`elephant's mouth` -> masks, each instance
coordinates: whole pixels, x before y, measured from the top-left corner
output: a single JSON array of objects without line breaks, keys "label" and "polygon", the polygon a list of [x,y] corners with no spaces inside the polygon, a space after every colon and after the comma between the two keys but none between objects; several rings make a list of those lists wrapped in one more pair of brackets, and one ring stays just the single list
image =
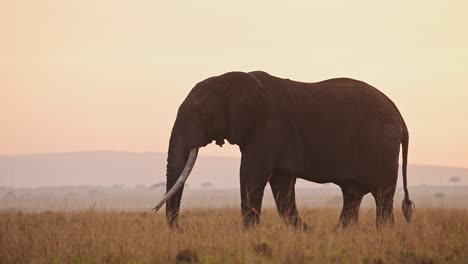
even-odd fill
[{"label": "elephant's mouth", "polygon": [[220,131],[213,130],[207,129],[205,132],[205,146],[209,144],[213,141],[215,141],[215,144],[220,146],[221,148],[225,143],[224,136],[221,134],[224,134]]},{"label": "elephant's mouth", "polygon": [[222,137],[221,139],[217,139],[216,142],[216,144],[220,146],[221,148],[225,143],[225,141]]}]

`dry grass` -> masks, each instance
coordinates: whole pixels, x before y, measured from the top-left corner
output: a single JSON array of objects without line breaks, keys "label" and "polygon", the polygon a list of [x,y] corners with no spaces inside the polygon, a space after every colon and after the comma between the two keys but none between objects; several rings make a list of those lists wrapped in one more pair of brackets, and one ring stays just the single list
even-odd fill
[{"label": "dry grass", "polygon": [[299,232],[285,226],[274,211],[270,209],[264,212],[261,225],[254,229],[246,232],[242,231],[239,210],[234,209],[200,210],[193,209],[182,212],[180,221],[183,231],[172,232],[167,228],[162,214],[108,211],[56,212],[35,213],[16,211],[0,211],[0,263],[71,263],[169,263],[178,262],[221,263],[413,263],[468,263],[468,211],[463,209],[418,209],[413,224],[406,224],[403,220],[400,210],[396,210],[396,225],[378,230],[374,227],[374,210],[362,210],[360,216],[360,225],[346,230],[336,230],[335,226],[339,213],[338,209],[309,209],[301,211],[304,219],[315,228],[310,233]]}]

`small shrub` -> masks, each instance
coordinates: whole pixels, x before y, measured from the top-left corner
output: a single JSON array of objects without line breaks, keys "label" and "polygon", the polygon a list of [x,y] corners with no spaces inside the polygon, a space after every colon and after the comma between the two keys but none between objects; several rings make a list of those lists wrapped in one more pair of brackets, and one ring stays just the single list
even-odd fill
[{"label": "small shrub", "polygon": [[176,262],[179,263],[194,263],[198,262],[198,258],[197,254],[193,251],[188,249],[180,250],[176,257]]},{"label": "small shrub", "polygon": [[272,255],[272,248],[266,243],[258,243],[253,246],[253,248],[256,254],[259,255],[267,257],[271,257]]}]

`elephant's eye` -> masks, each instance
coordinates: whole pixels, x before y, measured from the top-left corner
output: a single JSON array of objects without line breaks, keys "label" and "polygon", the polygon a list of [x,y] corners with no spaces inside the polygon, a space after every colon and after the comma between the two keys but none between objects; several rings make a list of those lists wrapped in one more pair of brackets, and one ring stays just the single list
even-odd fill
[{"label": "elephant's eye", "polygon": [[214,117],[213,117],[212,113],[207,112],[206,109],[199,108],[195,108],[193,112],[194,112],[202,123],[208,125],[211,123],[209,122],[213,122]]}]

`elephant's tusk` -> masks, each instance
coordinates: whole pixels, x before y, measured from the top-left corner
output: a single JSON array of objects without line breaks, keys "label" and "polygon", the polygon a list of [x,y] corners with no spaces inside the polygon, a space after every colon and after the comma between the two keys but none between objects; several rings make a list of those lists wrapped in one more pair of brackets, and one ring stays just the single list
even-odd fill
[{"label": "elephant's tusk", "polygon": [[197,156],[198,152],[198,148],[194,148],[190,150],[188,159],[187,160],[186,164],[182,172],[177,181],[172,187],[163,197],[161,200],[153,209],[154,212],[157,212],[165,203],[168,200],[183,186],[191,171],[194,166]]}]

